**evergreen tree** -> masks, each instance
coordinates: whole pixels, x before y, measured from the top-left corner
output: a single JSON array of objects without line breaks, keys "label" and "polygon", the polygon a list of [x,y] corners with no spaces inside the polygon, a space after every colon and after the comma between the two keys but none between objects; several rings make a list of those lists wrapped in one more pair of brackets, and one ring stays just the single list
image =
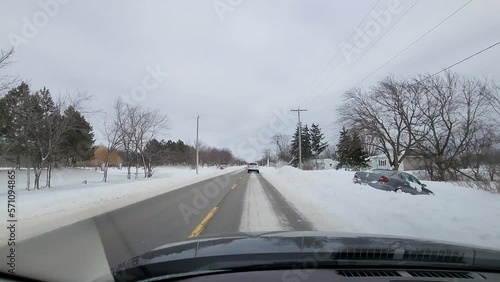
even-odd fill
[{"label": "evergreen tree", "polygon": [[29,105],[30,91],[28,84],[22,82],[19,86],[10,90],[7,95],[0,99],[0,147],[2,156],[6,156],[6,159],[11,160],[15,160],[9,157],[15,157],[16,167],[20,168],[20,161],[21,157],[29,156],[28,139],[26,127],[27,118],[30,113]]},{"label": "evergreen tree", "polygon": [[94,136],[92,127],[89,123],[78,110],[71,106],[64,111],[64,118],[67,119],[68,128],[63,135],[63,140],[61,144],[60,154],[66,159],[66,165],[76,165],[76,161],[84,161],[92,159],[94,154],[94,150],[93,145],[94,141]]},{"label": "evergreen tree", "polygon": [[368,154],[365,150],[363,144],[359,135],[357,132],[349,132],[344,126],[340,134],[339,142],[337,145],[337,152],[339,164],[338,164],[337,168],[342,168],[344,167],[357,169],[362,168],[368,167]]},{"label": "evergreen tree", "polygon": [[302,146],[302,158],[303,162],[310,159],[312,156],[311,135],[308,125],[305,125],[302,129],[301,134],[302,134],[301,138]]},{"label": "evergreen tree", "polygon": [[294,135],[292,136],[291,147],[291,154],[293,157],[293,165],[296,166],[297,166],[299,157],[299,152],[298,145],[299,141],[298,140],[299,132],[298,127],[296,127]]},{"label": "evergreen tree", "polygon": [[368,160],[369,156],[367,152],[365,150],[363,144],[359,135],[357,132],[353,132],[351,139],[352,141],[350,151],[351,149],[350,156],[350,166],[356,169],[369,167],[368,166]]},{"label": "evergreen tree", "polygon": [[[311,137],[308,126],[307,125],[303,127],[302,126],[301,135],[301,146],[302,162],[303,162],[311,158],[312,154],[311,147]],[[291,153],[294,158],[294,162],[292,163],[296,166],[298,166],[299,160],[299,148],[298,143],[299,143],[298,139],[299,133],[298,127],[297,127],[294,134],[292,138],[291,147]]]},{"label": "evergreen tree", "polygon": [[152,140],[148,141],[148,142],[145,146],[144,153],[146,161],[146,166],[147,166],[149,170],[151,170],[153,165],[163,164],[162,159],[165,155],[165,149],[163,145],[164,143],[158,141],[157,139],[153,138]]},{"label": "evergreen tree", "polygon": [[310,133],[311,137],[311,151],[313,156],[317,159],[320,154],[325,150],[328,145],[326,142],[323,142],[324,138],[324,135],[319,127],[319,125],[313,123],[311,127]]},{"label": "evergreen tree", "polygon": [[348,131],[344,126],[342,130],[340,133],[339,141],[337,145],[337,149],[336,153],[339,162],[337,168],[338,169],[345,167],[349,167],[350,165],[350,153],[351,137],[348,132]]}]

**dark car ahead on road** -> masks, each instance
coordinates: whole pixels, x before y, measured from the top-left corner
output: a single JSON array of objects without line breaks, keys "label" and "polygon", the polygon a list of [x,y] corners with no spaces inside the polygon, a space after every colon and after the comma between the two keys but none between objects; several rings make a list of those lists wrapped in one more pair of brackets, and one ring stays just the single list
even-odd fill
[{"label": "dark car ahead on road", "polygon": [[403,192],[415,195],[434,195],[432,191],[426,188],[426,185],[420,182],[417,178],[410,174],[403,172],[391,170],[374,170],[370,171],[366,171],[356,172],[353,179],[353,183],[366,184],[376,189],[387,191],[398,192],[396,193]]}]

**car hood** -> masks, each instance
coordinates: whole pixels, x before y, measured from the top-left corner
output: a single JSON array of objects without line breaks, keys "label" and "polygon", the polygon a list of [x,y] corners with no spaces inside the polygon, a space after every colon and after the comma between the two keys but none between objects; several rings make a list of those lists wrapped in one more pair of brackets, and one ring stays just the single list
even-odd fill
[{"label": "car hood", "polygon": [[[500,251],[484,249],[473,246],[457,245],[445,242],[439,242],[410,238],[403,238],[386,236],[346,233],[302,232],[273,232],[269,233],[240,233],[222,237],[208,237],[165,245],[133,258],[111,269],[115,277],[125,274],[145,278],[155,272],[155,266],[167,263],[162,269],[166,267],[177,269],[168,263],[182,262],[184,269],[179,271],[193,271],[199,269],[226,269],[233,266],[256,263],[297,260],[297,261],[318,256],[326,261],[338,264],[344,262],[348,264],[353,263],[376,261],[380,263],[381,260],[395,264],[408,263],[426,263],[426,265],[444,265],[460,267],[474,267],[500,270]],[[190,263],[196,260],[202,260],[202,264]],[[185,268],[189,264],[191,268]]]}]

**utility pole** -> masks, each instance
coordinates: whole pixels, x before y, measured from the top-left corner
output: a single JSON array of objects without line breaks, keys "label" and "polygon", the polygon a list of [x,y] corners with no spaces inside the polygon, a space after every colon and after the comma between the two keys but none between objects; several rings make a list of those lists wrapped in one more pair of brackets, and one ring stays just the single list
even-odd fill
[{"label": "utility pole", "polygon": [[198,114],[197,118],[197,122],[196,139],[196,174],[198,174],[199,160],[199,143],[198,139],[199,135],[199,118],[200,116]]},{"label": "utility pole", "polygon": [[301,127],[300,112],[303,111],[307,111],[307,109],[300,109],[300,107],[295,110],[290,110],[293,112],[297,112],[298,116],[298,139],[299,155],[299,169],[302,169],[302,148],[301,135]]}]

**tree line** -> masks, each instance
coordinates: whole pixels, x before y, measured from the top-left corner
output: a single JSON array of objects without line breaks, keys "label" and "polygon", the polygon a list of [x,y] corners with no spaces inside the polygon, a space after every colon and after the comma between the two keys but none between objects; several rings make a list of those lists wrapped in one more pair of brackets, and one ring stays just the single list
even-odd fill
[{"label": "tree line", "polygon": [[339,124],[346,126],[360,135],[367,150],[385,154],[391,167],[396,170],[409,153],[419,155],[431,180],[455,180],[461,178],[476,180],[484,179],[486,169],[489,177],[492,181],[498,171],[498,157],[500,124],[498,86],[491,81],[468,77],[450,72],[440,75],[428,76],[424,75],[402,78],[391,76],[384,79],[368,89],[354,88],[344,94],[343,101],[336,110]]},{"label": "tree line", "polygon": [[32,167],[34,172],[34,179],[33,188],[40,189],[40,178],[43,168],[46,168],[47,176],[45,186],[50,188],[52,168],[62,163],[67,165],[92,158],[94,138],[92,127],[78,109],[87,96],[83,93],[78,93],[73,97],[67,96],[54,99],[48,89],[44,88],[33,92],[27,83],[24,82],[8,91],[6,95],[0,98],[0,147],[2,159],[15,163],[15,167],[19,169],[22,166],[27,167],[27,189],[30,189],[31,180],[30,173]]},{"label": "tree line", "polygon": [[[146,146],[146,151],[149,157],[148,161],[154,166],[167,165],[189,165],[194,166],[196,161],[196,150],[195,146],[187,144],[181,140],[175,141],[169,140],[167,141],[163,140],[159,141],[153,138]],[[199,157],[201,166],[232,165],[244,163],[243,161],[234,156],[230,150],[226,148],[221,149],[201,144],[199,146]]]},{"label": "tree line", "polygon": [[[107,174],[110,163],[110,158],[113,152],[119,152],[124,165],[127,170],[127,179],[131,179],[133,174],[136,179],[139,177],[139,169],[143,167],[143,176],[146,178],[152,177],[154,172],[154,167],[160,165],[195,165],[195,146],[189,145],[180,140],[176,142],[170,140],[166,141],[164,140],[158,141],[158,137],[165,133],[169,128],[167,116],[158,110],[145,109],[139,105],[126,103],[119,99],[117,99],[114,104],[112,113],[103,120],[103,132],[106,142],[107,153],[104,158],[103,165],[103,181],[107,182]],[[238,160],[229,149],[221,149],[207,146],[199,144],[199,156],[201,165],[227,165],[236,163]],[[135,172],[131,173],[133,167]]]},{"label": "tree line", "polygon": [[[264,151],[262,159],[260,161],[265,162],[269,159],[275,161],[283,161],[291,163],[295,166],[298,166],[299,160],[299,146],[301,147],[302,161],[305,162],[312,159],[316,159],[320,157],[327,147],[328,143],[324,141],[324,134],[318,124],[312,123],[311,127],[308,125],[301,126],[300,134],[301,139],[299,143],[299,127],[297,126],[293,135],[279,134],[274,135],[271,141],[276,147],[274,158],[270,149]],[[309,168],[307,164],[305,164],[305,168]]]},{"label": "tree line", "polygon": [[[114,105],[112,113],[102,120],[102,131],[105,144],[98,146],[95,143],[93,128],[85,118],[81,110],[90,97],[84,93],[77,93],[73,95],[60,95],[55,98],[47,88],[33,91],[27,83],[21,81],[19,85],[7,91],[5,95],[0,97],[0,159],[4,166],[13,166],[17,169],[26,168],[27,180],[27,190],[51,186],[52,169],[61,167],[90,166],[101,166],[103,173],[103,181],[107,181],[109,165],[124,166],[127,170],[127,179],[138,178],[141,167],[145,177],[152,177],[156,165],[195,165],[195,147],[181,141],[158,141],[157,137],[168,129],[167,117],[158,110],[145,109],[138,105],[127,104],[118,99]],[[236,158],[229,149],[222,149],[201,145],[199,155],[201,165],[214,165],[244,163],[240,159]],[[45,184],[40,183],[41,176],[45,169]],[[31,184],[32,172],[34,173],[34,180]]]}]

